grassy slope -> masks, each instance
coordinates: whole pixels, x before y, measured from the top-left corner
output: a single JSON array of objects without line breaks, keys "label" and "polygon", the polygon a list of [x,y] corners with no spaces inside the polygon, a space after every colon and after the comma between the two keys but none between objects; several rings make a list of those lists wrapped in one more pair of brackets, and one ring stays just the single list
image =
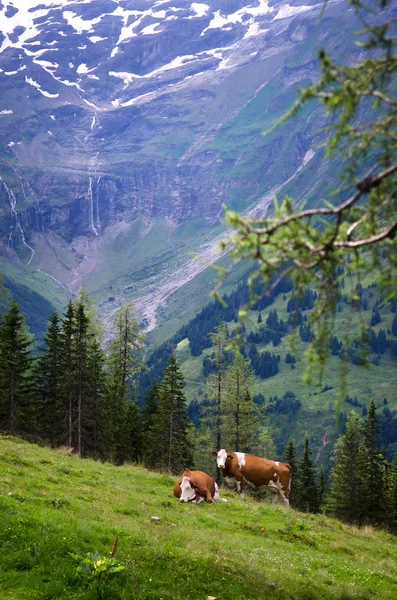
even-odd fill
[{"label": "grassy slope", "polygon": [[[38,599],[158,599],[205,600],[209,595],[221,600],[277,599],[391,600],[397,597],[397,564],[395,560],[395,536],[368,528],[360,530],[324,517],[304,514],[247,498],[241,499],[229,491],[222,491],[229,503],[182,505],[174,499],[172,493],[175,478],[130,466],[116,467],[37,447],[13,438],[0,437],[0,587],[2,600]],[[107,585],[96,587],[91,583],[86,586],[75,576],[75,566],[68,553],[86,554],[97,551],[104,557],[110,550],[116,533],[120,535],[117,560],[127,568]],[[162,518],[159,523],[150,522],[153,515]]]}]

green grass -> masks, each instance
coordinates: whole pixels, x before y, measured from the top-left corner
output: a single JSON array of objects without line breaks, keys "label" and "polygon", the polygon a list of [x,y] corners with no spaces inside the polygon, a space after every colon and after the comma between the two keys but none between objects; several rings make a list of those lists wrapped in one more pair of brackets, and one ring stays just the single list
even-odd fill
[{"label": "green grass", "polygon": [[[228,489],[221,492],[229,503],[183,505],[173,498],[174,477],[158,474],[133,466],[115,467],[29,444],[14,438],[0,437],[0,600],[100,599],[203,600],[212,595],[219,600],[252,600],[257,599],[294,600],[393,600],[397,595],[397,564],[395,560],[395,537],[371,528],[357,529],[325,517],[300,513],[247,497],[242,499]],[[89,552],[108,557],[116,533],[120,538],[115,560],[126,568],[107,581],[92,581],[78,576],[71,553],[85,557]],[[162,519],[157,523],[151,521],[153,515]]]}]

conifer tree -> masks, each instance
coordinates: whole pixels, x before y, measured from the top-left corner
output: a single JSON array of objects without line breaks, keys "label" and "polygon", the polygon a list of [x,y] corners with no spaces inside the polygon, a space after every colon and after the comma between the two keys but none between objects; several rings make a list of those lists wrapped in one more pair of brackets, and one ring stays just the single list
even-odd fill
[{"label": "conifer tree", "polygon": [[243,451],[247,452],[251,450],[257,426],[257,413],[256,408],[251,396],[251,391],[253,379],[252,371],[247,360],[237,351],[233,363],[227,371],[225,380],[224,413],[223,438],[225,442],[225,446],[234,451]]},{"label": "conifer tree", "polygon": [[157,447],[154,429],[154,427],[159,406],[159,400],[160,388],[158,382],[154,381],[153,385],[149,389],[147,393],[141,419],[142,451],[143,463],[150,468],[154,468],[157,460]]},{"label": "conifer tree", "polygon": [[111,460],[111,413],[108,404],[108,383],[105,371],[105,360],[104,353],[98,340],[93,335],[89,342],[87,361],[87,380],[88,392],[83,409],[84,449],[84,454],[94,458],[105,460]]},{"label": "conifer tree", "polygon": [[362,470],[362,487],[361,498],[364,515],[366,520],[373,524],[380,524],[385,521],[385,461],[378,447],[379,423],[376,416],[376,408],[374,400],[371,401],[368,411],[368,415],[363,430],[363,443],[361,448],[363,469]]},{"label": "conifer tree", "polygon": [[30,433],[34,432],[36,418],[35,407],[32,401],[32,392],[31,369],[32,365],[31,348],[32,340],[26,331],[24,318],[16,301],[12,300],[8,311],[2,318],[0,324],[0,429],[13,434]]},{"label": "conifer tree", "polygon": [[76,450],[79,456],[82,457],[83,429],[84,425],[83,418],[89,393],[88,376],[88,362],[89,340],[90,335],[89,328],[89,321],[82,303],[78,303],[76,310],[76,318],[75,341],[76,363],[76,378],[77,396],[76,400],[77,418],[76,441]]},{"label": "conifer tree", "polygon": [[[228,334],[227,328],[225,323],[221,322],[215,330],[209,334],[215,355],[214,361],[216,365],[216,371],[208,377],[207,382],[210,399],[215,399],[215,404],[208,406],[202,420],[204,424],[208,425],[211,429],[215,430],[215,446],[216,450],[220,450],[222,446],[222,407],[224,390],[223,390],[225,375],[225,350]],[[216,479],[219,485],[220,479],[220,470],[217,466],[216,475]]]},{"label": "conifer tree", "polygon": [[75,309],[71,299],[68,303],[67,308],[62,321],[61,334],[61,374],[62,378],[61,389],[66,419],[65,443],[72,449],[74,446],[74,425],[76,418],[76,413],[74,400],[76,388],[75,382],[76,366],[76,358],[74,338],[76,325],[75,320]]},{"label": "conifer tree", "polygon": [[186,399],[184,393],[184,379],[174,354],[169,359],[160,384],[159,405],[153,430],[154,436],[157,441],[157,450],[158,454],[155,466],[157,469],[164,470],[176,474],[188,467],[192,467],[192,455],[188,436],[189,420],[186,410]]},{"label": "conifer tree", "polygon": [[114,337],[110,344],[109,355],[110,401],[112,407],[113,453],[113,459],[116,464],[122,464],[127,458],[127,447],[131,445],[131,438],[132,430],[137,431],[137,423],[131,423],[132,416],[138,412],[136,406],[129,407],[129,403],[135,404],[133,392],[133,379],[143,368],[142,356],[143,352],[143,337],[140,332],[138,323],[136,319],[133,304],[131,302],[117,311],[114,321]]},{"label": "conifer tree", "polygon": [[397,450],[390,466],[389,473],[389,480],[387,500],[387,505],[388,525],[393,532],[397,532]]},{"label": "conifer tree", "polygon": [[346,423],[346,430],[344,434],[339,437],[335,445],[334,452],[334,465],[331,474],[331,480],[329,500],[329,506],[332,513],[339,518],[351,523],[363,523],[363,510],[361,493],[362,485],[362,456],[361,452],[362,434],[362,427],[356,415],[353,412]]},{"label": "conifer tree", "polygon": [[255,436],[252,450],[259,456],[268,459],[273,460],[276,455],[276,447],[273,438],[272,430],[268,424],[268,421],[266,417],[261,417],[261,425],[257,429]]},{"label": "conifer tree", "polygon": [[300,509],[305,511],[314,513],[318,512],[320,507],[319,503],[318,488],[316,478],[316,469],[313,461],[311,457],[311,452],[308,435],[306,436],[304,444],[304,450],[303,457],[300,463],[299,469],[300,475],[299,506]]},{"label": "conifer tree", "polygon": [[299,484],[299,464],[297,459],[296,450],[294,442],[291,438],[288,443],[287,447],[285,451],[285,457],[286,461],[291,467],[291,482],[290,501],[290,505],[295,508],[299,506],[299,493],[300,489]]},{"label": "conifer tree", "polygon": [[323,468],[322,466],[319,473],[318,486],[318,495],[319,505],[320,509],[325,505],[328,488],[325,473]]},{"label": "conifer tree", "polygon": [[41,348],[41,353],[37,361],[35,371],[35,391],[36,401],[39,408],[38,427],[38,432],[41,437],[46,440],[54,447],[62,443],[65,430],[65,409],[62,394],[62,359],[61,326],[60,318],[57,312],[54,312],[50,318],[47,333],[44,339],[44,347]]}]

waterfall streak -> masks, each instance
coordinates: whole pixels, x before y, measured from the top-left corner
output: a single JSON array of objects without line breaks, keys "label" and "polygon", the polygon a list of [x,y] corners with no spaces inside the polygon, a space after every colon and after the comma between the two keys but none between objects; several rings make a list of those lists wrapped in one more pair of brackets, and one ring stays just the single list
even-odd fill
[{"label": "waterfall streak", "polygon": [[92,178],[90,175],[89,180],[88,198],[89,202],[89,213],[90,225],[92,230],[97,237],[99,235],[98,231],[95,226],[94,221],[94,208],[93,204],[94,202],[93,198],[92,183]]},{"label": "waterfall streak", "polygon": [[10,205],[10,211],[12,218],[12,223],[10,232],[8,245],[12,249],[19,260],[20,260],[15,251],[13,241],[13,234],[14,226],[18,234],[22,244],[28,248],[30,252],[30,257],[26,265],[27,266],[30,264],[35,254],[35,250],[27,244],[19,213],[18,212],[16,206],[17,202],[14,194],[11,189],[9,189],[7,185],[0,175],[0,180],[4,186],[6,190],[9,199]]}]

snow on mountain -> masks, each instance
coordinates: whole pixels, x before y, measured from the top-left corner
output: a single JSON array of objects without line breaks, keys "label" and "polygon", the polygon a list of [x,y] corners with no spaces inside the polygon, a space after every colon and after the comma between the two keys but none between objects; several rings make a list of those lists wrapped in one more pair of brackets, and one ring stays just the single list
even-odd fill
[{"label": "snow on mountain", "polygon": [[[219,221],[224,203],[263,216],[274,193],[297,181],[293,196],[300,198],[308,189],[304,171],[312,167],[311,182],[318,180],[320,150],[310,148],[321,117],[314,109],[267,140],[260,134],[279,117],[296,97],[296,87],[317,77],[316,53],[322,44],[345,51],[353,16],[345,12],[342,0],[329,0],[326,16],[319,20],[323,0],[121,0],[0,0],[0,257],[23,269],[28,265],[74,294],[83,283],[106,303],[108,297],[139,297],[143,307],[152,296],[163,302],[162,283],[167,296],[201,270],[191,267],[189,252],[193,250],[205,257],[219,235]],[[185,274],[173,282],[175,273]]]},{"label": "snow on mountain", "polygon": [[[112,109],[120,87],[115,78],[119,78],[130,89],[118,106],[129,105],[135,94],[133,83],[140,79],[156,78],[156,85],[162,85],[161,76],[168,72],[168,80],[185,66],[195,65],[193,76],[232,64],[241,64],[242,58],[233,59],[248,38],[265,35],[272,23],[281,19],[289,19],[300,12],[316,10],[316,6],[277,4],[270,5],[268,0],[239,1],[222,0],[204,3],[169,0],[131,2],[123,0],[9,0],[0,6],[1,39],[0,50],[0,63],[7,74],[18,74],[22,68],[33,69],[36,64],[42,71],[38,91],[46,91],[49,98],[57,98],[60,91],[56,84],[79,87],[85,97],[85,82],[90,79],[88,96],[100,96],[101,109]],[[159,38],[149,47],[144,38]],[[139,89],[135,95],[142,97]],[[183,72],[178,79],[184,80]],[[25,80],[30,83],[33,76]],[[106,89],[102,84],[106,78]]]}]

